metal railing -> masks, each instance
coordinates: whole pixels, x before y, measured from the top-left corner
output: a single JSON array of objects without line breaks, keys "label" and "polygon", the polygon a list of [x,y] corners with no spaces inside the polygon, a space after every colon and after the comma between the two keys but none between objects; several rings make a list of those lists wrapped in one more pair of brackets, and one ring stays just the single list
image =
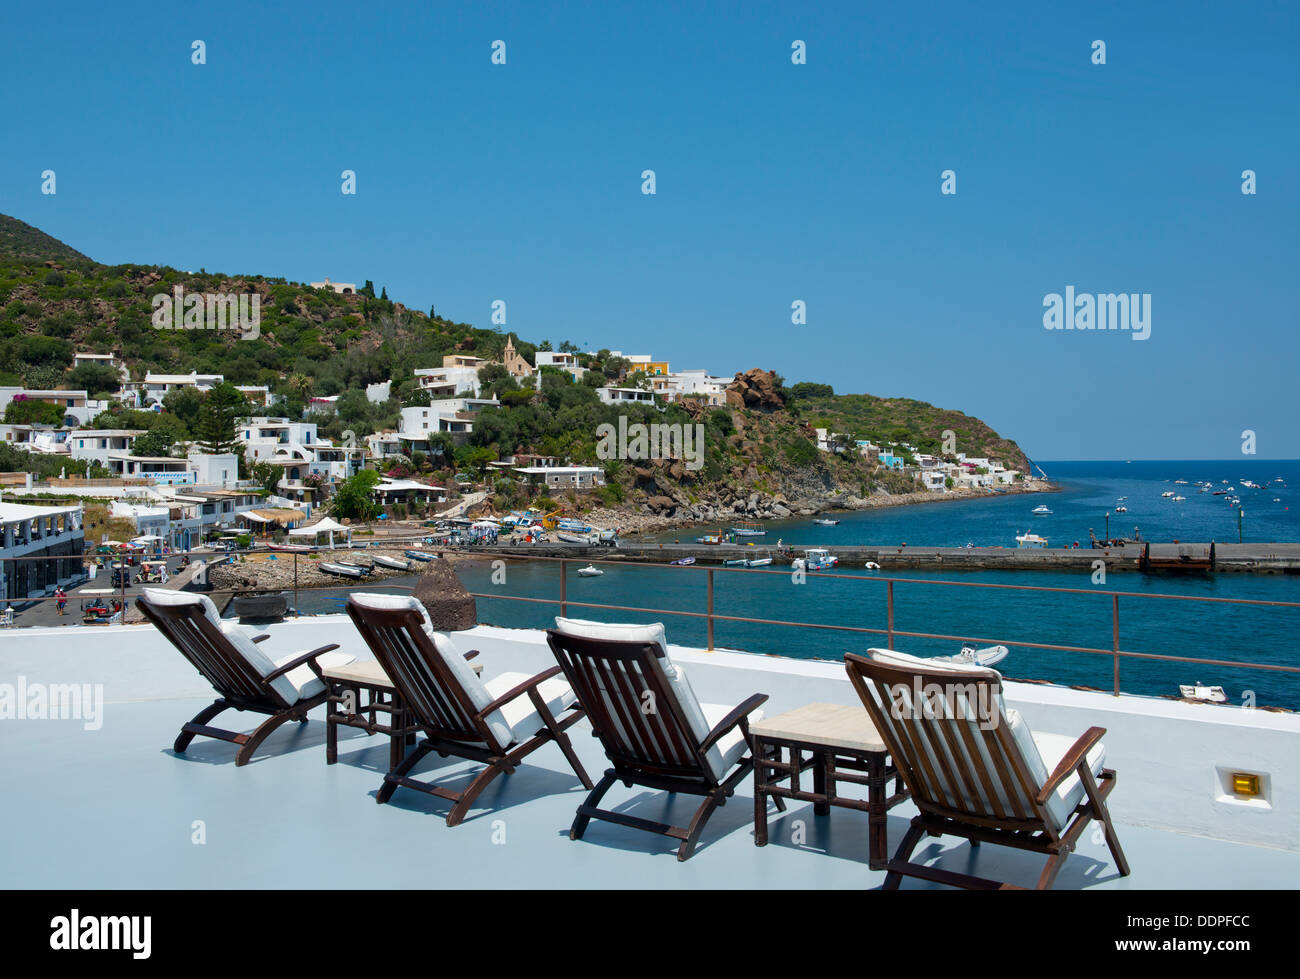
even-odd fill
[{"label": "metal railing", "polygon": [[[1191,602],[1206,605],[1300,609],[1300,602],[1018,584],[848,574],[832,571],[807,572],[821,579],[841,579],[885,588],[886,628],[726,614],[715,607],[715,577],[716,573],[790,577],[787,570],[691,565],[674,567],[666,563],[607,558],[548,556],[485,545],[468,547],[425,545],[431,554],[453,553],[492,559],[558,564],[559,596],[539,597],[468,591],[472,598],[558,606],[562,616],[567,616],[569,607],[641,614],[675,616],[705,621],[708,651],[715,650],[715,627],[719,621],[884,636],[890,649],[898,638],[1012,645],[1032,649],[1107,656],[1112,660],[1112,694],[1120,696],[1121,662],[1126,659],[1173,662],[1300,675],[1300,666],[1145,652],[1120,648],[1120,599]],[[924,586],[1109,597],[1111,627],[1109,648],[899,629],[896,624],[896,586]],[[570,598],[568,584],[568,566],[573,563],[644,567],[705,575],[703,610],[598,603]],[[235,551],[170,551],[165,558],[184,556],[191,566],[202,560],[208,570],[239,554],[276,553],[278,557],[293,558],[293,606],[297,609],[302,591],[329,591],[350,587],[350,580],[319,584],[300,584],[299,563],[309,553],[280,551],[264,546]],[[408,537],[368,539],[364,549],[407,548],[428,541],[428,534]],[[116,552],[102,555],[94,554],[5,558],[0,564],[47,560],[76,561],[99,557],[111,563],[122,556]],[[232,596],[291,590],[286,586],[222,587],[215,591]],[[0,604],[56,602],[56,596],[6,599],[0,595]],[[127,587],[124,580],[112,589],[121,610],[127,610]],[[379,579],[368,586],[410,590],[411,586]],[[330,554],[329,548],[313,547],[310,553]],[[161,559],[140,551],[145,560]],[[83,593],[75,591],[67,595],[69,601]],[[406,573],[419,573],[422,569],[416,565]]]}]

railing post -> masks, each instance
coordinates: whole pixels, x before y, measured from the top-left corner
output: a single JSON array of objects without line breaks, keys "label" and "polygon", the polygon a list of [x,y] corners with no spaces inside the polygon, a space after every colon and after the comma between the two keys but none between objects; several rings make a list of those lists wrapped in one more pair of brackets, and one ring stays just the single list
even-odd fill
[{"label": "railing post", "polygon": [[714,569],[710,568],[707,571],[707,651],[714,651]]},{"label": "railing post", "polygon": [[562,617],[567,617],[567,560],[561,557],[560,562],[560,609]]},{"label": "railing post", "polygon": [[298,552],[293,552],[294,568],[294,606],[295,614],[300,616],[299,598],[298,569]]},{"label": "railing post", "polygon": [[888,643],[887,648],[892,650],[894,647],[894,582],[890,579],[887,583],[887,639]]},{"label": "railing post", "polygon": [[1112,594],[1112,639],[1113,661],[1113,693],[1117,698],[1120,694],[1120,667],[1119,644],[1118,603],[1118,594]]}]

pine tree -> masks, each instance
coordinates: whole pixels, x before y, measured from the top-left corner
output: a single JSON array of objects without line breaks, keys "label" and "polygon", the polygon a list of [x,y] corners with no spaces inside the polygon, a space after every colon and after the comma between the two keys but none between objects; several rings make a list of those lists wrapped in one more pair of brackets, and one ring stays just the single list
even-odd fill
[{"label": "pine tree", "polygon": [[248,412],[248,405],[242,394],[230,382],[223,382],[208,392],[200,409],[196,430],[196,442],[203,452],[210,454],[222,454],[234,452],[239,444],[236,428],[237,419]]}]

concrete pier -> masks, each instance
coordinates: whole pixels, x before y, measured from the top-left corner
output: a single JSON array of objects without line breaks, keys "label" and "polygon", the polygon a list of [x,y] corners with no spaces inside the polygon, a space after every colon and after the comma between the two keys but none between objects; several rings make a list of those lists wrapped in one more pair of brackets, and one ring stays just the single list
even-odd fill
[{"label": "concrete pier", "polygon": [[[1121,547],[1064,549],[1060,548],[1032,549],[988,547],[940,547],[885,545],[820,545],[839,558],[840,567],[861,567],[872,561],[886,570],[1025,570],[1091,572],[1097,560],[1105,562],[1106,572],[1140,571],[1144,544],[1129,544]],[[786,541],[779,554],[774,542],[749,545],[724,544],[719,545],[620,542],[617,548],[559,544],[498,548],[492,553],[574,557],[597,559],[621,558],[662,564],[692,555],[699,564],[722,565],[726,560],[772,556],[772,568],[788,567],[791,558],[802,555],[805,546]],[[1300,574],[1300,543],[1215,544],[1215,572]],[[1175,561],[1183,557],[1197,574],[1195,566],[1208,560],[1210,543],[1150,543],[1151,560]],[[1151,573],[1177,573],[1177,568],[1161,568]]]}]

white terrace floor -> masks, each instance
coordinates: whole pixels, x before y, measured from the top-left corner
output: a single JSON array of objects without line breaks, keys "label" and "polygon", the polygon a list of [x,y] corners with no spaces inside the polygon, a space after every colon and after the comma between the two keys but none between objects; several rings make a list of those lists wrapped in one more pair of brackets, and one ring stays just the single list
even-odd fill
[{"label": "white terrace floor", "polygon": [[[338,765],[325,765],[323,707],[307,725],[286,725],[274,734],[249,766],[235,769],[233,745],[199,738],[182,757],[169,750],[180,726],[211,700],[200,677],[149,626],[88,630],[22,630],[0,636],[0,683],[105,683],[104,723],[99,730],[85,730],[81,721],[0,721],[0,776],[8,790],[0,821],[0,879],[6,887],[65,888],[342,888],[859,888],[880,886],[884,873],[868,870],[866,815],[841,809],[819,818],[802,802],[771,818],[770,844],[754,847],[752,795],[748,783],[710,822],[695,856],[681,864],[669,839],[593,821],[583,841],[569,841],[566,830],[584,793],[554,745],[538,750],[516,774],[494,782],[462,826],[445,826],[447,803],[403,788],[383,807],[373,801],[388,759],[387,740],[344,729]],[[1057,888],[1292,888],[1300,877],[1300,852],[1177,833],[1120,821],[1119,830],[1134,873],[1119,879],[1103,843],[1088,833],[1058,878]],[[1034,855],[944,838],[919,847],[916,857],[948,868],[1032,886],[1042,865]],[[702,670],[696,688],[706,700],[736,702],[756,689],[772,694],[769,715],[811,700],[796,683],[783,690],[778,673],[759,686],[750,670]],[[322,635],[367,659],[346,617],[330,616],[270,628],[272,654],[310,648]],[[484,649],[485,674],[547,666],[535,643],[511,643],[506,631],[481,627],[460,641]],[[604,802],[647,817],[682,823],[693,807],[691,800],[617,786]],[[598,744],[583,721],[571,731],[583,764],[596,777],[606,767]],[[463,784],[473,765],[431,757],[421,772],[443,768]],[[890,812],[891,851],[914,811],[907,803]],[[1126,773],[1120,757],[1114,802],[1145,787]],[[216,722],[249,730],[253,718],[229,712]],[[796,822],[803,826],[802,842],[793,841]],[[847,682],[841,702],[853,703]]]}]

